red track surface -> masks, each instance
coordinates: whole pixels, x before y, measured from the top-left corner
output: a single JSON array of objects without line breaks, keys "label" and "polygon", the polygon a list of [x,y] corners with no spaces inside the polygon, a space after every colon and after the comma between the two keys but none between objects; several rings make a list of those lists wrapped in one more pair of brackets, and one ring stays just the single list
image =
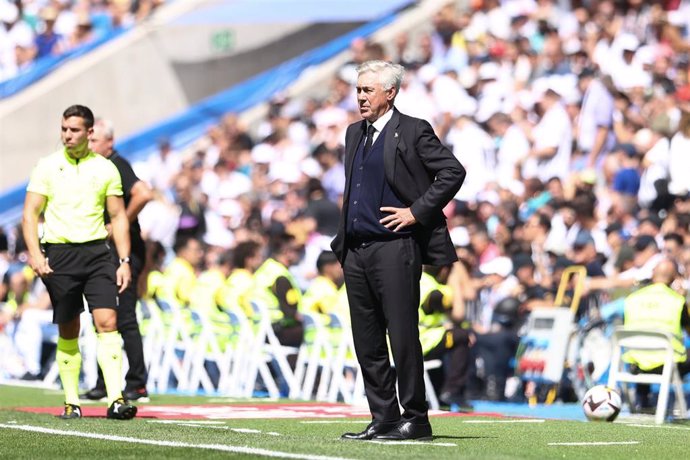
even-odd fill
[{"label": "red track surface", "polygon": [[[282,404],[261,404],[253,405],[249,404],[227,405],[151,405],[147,404],[139,405],[137,417],[144,418],[167,419],[215,419],[299,419],[310,418],[314,419],[353,418],[370,418],[370,411],[366,408],[349,406],[341,404],[317,403],[286,403]],[[16,409],[25,412],[59,415],[62,411],[62,407],[22,407]],[[105,417],[106,405],[101,406],[81,406],[84,417]],[[499,413],[456,413],[433,411],[430,415],[437,416],[471,416],[504,417]]]}]

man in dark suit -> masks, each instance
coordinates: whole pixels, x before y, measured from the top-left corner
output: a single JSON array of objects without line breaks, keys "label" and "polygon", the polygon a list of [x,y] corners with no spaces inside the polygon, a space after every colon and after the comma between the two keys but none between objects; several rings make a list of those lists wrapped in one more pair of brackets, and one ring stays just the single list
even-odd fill
[{"label": "man in dark suit", "polygon": [[[122,337],[128,362],[128,369],[125,379],[125,389],[123,393],[125,400],[147,402],[148,394],[146,387],[148,376],[144,356],[142,339],[136,314],[136,307],[138,300],[138,280],[146,259],[146,249],[137,217],[147,203],[153,199],[153,193],[149,186],[137,177],[128,161],[114,149],[114,131],[112,121],[98,118],[95,123],[89,142],[89,149],[112,161],[118,169],[122,182],[126,213],[130,223],[131,254],[129,260],[132,276],[132,282],[119,296],[117,327]],[[95,387],[80,396],[81,399],[100,400],[106,396],[105,385],[100,367]],[[111,252],[116,256],[115,250],[111,246]],[[109,218],[105,221],[109,226]]]},{"label": "man in dark suit", "polygon": [[[447,265],[457,260],[442,210],[458,191],[465,177],[465,170],[449,150],[441,144],[428,122],[401,114],[393,106],[405,71],[401,66],[381,61],[368,61],[358,67],[357,96],[360,113],[365,120],[349,125],[346,135],[346,181],[341,218],[337,235],[331,245],[344,269],[356,353],[363,373],[365,389],[373,420],[363,432],[342,435],[347,439],[385,439],[390,440],[431,439],[432,431],[429,422],[423,375],[423,358],[418,333],[418,313],[422,264]],[[386,333],[389,337],[395,369],[391,368]],[[400,413],[395,385],[397,373],[400,404],[404,411]]]}]

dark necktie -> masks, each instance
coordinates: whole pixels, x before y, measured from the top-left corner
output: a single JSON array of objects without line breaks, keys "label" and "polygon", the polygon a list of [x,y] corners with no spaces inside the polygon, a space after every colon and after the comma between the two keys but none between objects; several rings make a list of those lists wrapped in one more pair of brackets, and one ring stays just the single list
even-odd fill
[{"label": "dark necktie", "polygon": [[373,142],[373,136],[376,130],[373,125],[374,124],[370,124],[367,130],[367,135],[364,147],[364,152],[365,156],[368,153],[372,146]]}]

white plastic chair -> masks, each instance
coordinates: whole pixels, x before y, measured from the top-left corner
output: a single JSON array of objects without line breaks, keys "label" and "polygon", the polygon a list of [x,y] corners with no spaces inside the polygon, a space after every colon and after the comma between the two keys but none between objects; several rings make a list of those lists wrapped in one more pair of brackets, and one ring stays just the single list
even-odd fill
[{"label": "white plastic chair", "polygon": [[156,390],[161,393],[165,393],[168,389],[169,378],[172,374],[177,382],[177,391],[187,391],[192,364],[194,345],[189,328],[187,313],[182,311],[182,307],[173,300],[168,299],[164,300],[159,298],[158,302],[165,325],[165,339],[157,375]]},{"label": "white plastic chair", "polygon": [[287,387],[288,396],[299,392],[299,385],[287,359],[291,355],[297,355],[300,349],[282,345],[274,332],[269,313],[267,307],[258,301],[252,300],[251,304],[254,314],[250,320],[253,324],[254,338],[252,349],[254,353],[254,357],[248,365],[247,374],[247,382],[253,385],[257,377],[257,373],[260,373],[271,397],[276,398],[280,397],[280,393],[275,386],[275,379],[265,373],[267,367],[260,365],[262,361],[277,366],[274,370],[281,375]]},{"label": "white plastic chair", "polygon": [[166,340],[166,328],[164,323],[163,314],[160,309],[155,300],[148,300],[140,299],[138,311],[140,316],[139,323],[142,328],[142,341],[143,349],[148,375],[147,387],[151,389],[156,388],[156,383],[159,379]]},{"label": "white plastic chair", "polygon": [[190,372],[187,384],[189,390],[196,392],[200,386],[208,394],[215,392],[216,388],[213,383],[211,377],[206,369],[206,362],[214,362],[218,370],[218,390],[221,386],[221,380],[228,379],[231,370],[232,348],[221,341],[221,335],[231,334],[229,319],[227,330],[221,332],[217,330],[216,326],[204,312],[192,310],[191,315],[197,330],[193,336],[193,346]]},{"label": "white plastic chair", "polygon": [[295,368],[295,377],[298,387],[290,397],[308,400],[312,399],[313,392],[317,377],[319,375],[319,385],[316,395],[316,401],[326,401],[328,384],[331,378],[331,369],[335,353],[328,327],[321,316],[313,313],[303,312],[302,317],[304,329],[304,340],[300,347]]},{"label": "white plastic chair", "polygon": [[231,351],[230,368],[227,375],[221,374],[218,387],[219,393],[230,396],[241,397],[251,397],[253,393],[256,375],[251,380],[249,374],[256,364],[256,371],[264,380],[269,379],[276,393],[279,393],[260,349],[256,351],[254,333],[251,323],[242,310],[236,307],[226,310],[229,323],[233,330],[233,335],[228,346]]},{"label": "white plastic chair", "polygon": [[[343,328],[341,345],[335,352],[335,357],[333,361],[333,376],[329,391],[328,400],[333,402],[337,401],[338,395],[342,395],[344,402],[351,404],[362,404],[366,402],[366,397],[361,370],[356,359],[351,328],[347,326],[337,314],[331,313],[331,323],[337,327]],[[439,358],[432,360],[424,361],[424,379],[426,394],[430,409],[435,410],[440,408],[439,401],[429,375],[429,370],[436,369],[442,367],[442,362]],[[348,387],[344,378],[344,372],[348,369],[356,371],[354,384]],[[396,367],[393,360],[391,357],[391,366]]]},{"label": "white plastic chair", "polygon": [[[655,424],[661,424],[665,421],[670,387],[672,386],[675,393],[675,398],[679,411],[680,418],[687,418],[687,407],[684,394],[682,381],[674,357],[673,337],[671,333],[658,330],[633,329],[624,327],[617,327],[613,333],[611,367],[609,373],[608,386],[614,388],[620,382],[624,384],[629,383],[656,384],[660,385],[655,417]],[[643,351],[664,351],[666,354],[661,374],[642,373],[636,374],[627,371],[622,357],[623,349],[630,351],[634,350]]]},{"label": "white plastic chair", "polygon": [[345,403],[355,405],[362,405],[366,404],[366,400],[362,373],[358,362],[356,356],[353,340],[351,327],[340,314],[331,311],[330,316],[330,328],[341,328],[341,340],[335,350],[330,373],[331,377],[328,387],[328,392],[326,398],[328,402],[338,402],[340,397]]},{"label": "white plastic chair", "polygon": [[433,410],[439,410],[440,406],[439,401],[428,371],[433,369],[437,369],[442,367],[442,361],[439,359],[434,359],[430,360],[424,361],[424,380],[427,399],[429,403],[429,408]]}]

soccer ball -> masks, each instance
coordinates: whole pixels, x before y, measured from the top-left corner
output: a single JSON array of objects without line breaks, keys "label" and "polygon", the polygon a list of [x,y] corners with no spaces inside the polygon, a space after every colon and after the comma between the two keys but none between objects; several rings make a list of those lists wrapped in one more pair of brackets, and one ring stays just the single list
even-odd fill
[{"label": "soccer ball", "polygon": [[596,385],[588,390],[585,395],[582,402],[584,413],[588,420],[593,421],[604,421],[611,422],[615,420],[619,413],[621,408],[622,402],[620,394],[615,390],[604,385]]}]

